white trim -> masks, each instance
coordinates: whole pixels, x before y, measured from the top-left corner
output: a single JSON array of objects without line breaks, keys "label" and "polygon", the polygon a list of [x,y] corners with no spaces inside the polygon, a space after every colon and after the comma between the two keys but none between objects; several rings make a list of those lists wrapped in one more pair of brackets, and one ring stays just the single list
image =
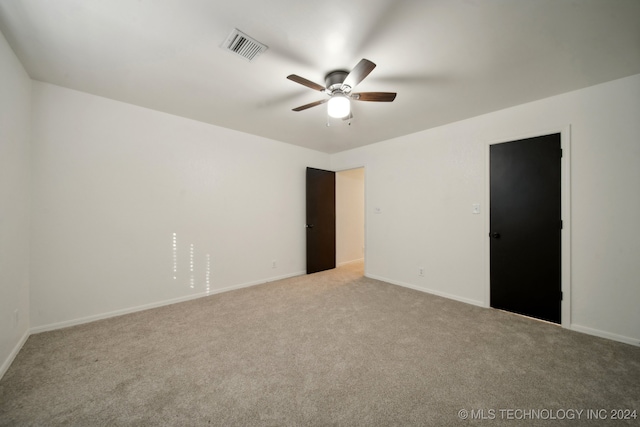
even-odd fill
[{"label": "white trim", "polygon": [[490,166],[490,146],[494,144],[490,142],[486,144],[485,151],[485,180],[484,184],[485,190],[484,211],[486,212],[485,217],[485,226],[483,236],[485,243],[483,246],[484,258],[485,259],[484,266],[485,271],[484,302],[483,306],[490,309],[490,240],[488,236],[490,232]]},{"label": "white trim", "polygon": [[31,334],[30,330],[27,330],[23,335],[16,345],[7,358],[0,367],[0,380],[8,370],[11,365],[22,348]]},{"label": "white trim", "polygon": [[561,287],[563,294],[563,299],[561,309],[561,323],[564,328],[571,328],[571,276],[572,266],[571,251],[572,247],[571,232],[572,217],[571,208],[571,126],[567,125],[561,132],[561,147],[563,151],[563,155],[561,163],[561,207],[563,226],[561,237],[561,256],[562,262],[561,266],[562,270],[561,275]]},{"label": "white trim", "polygon": [[568,328],[574,331],[615,341],[616,341],[632,345],[640,348],[640,338],[634,338],[616,334],[591,328],[575,324],[573,324]]},{"label": "white trim", "polygon": [[380,276],[373,275],[369,274],[365,274],[365,278],[366,277],[373,279],[378,280],[391,284],[415,290],[445,298],[477,306],[484,307],[484,302],[482,301],[470,299],[447,293],[427,288],[419,287],[418,286],[399,281],[394,280]]},{"label": "white trim", "polygon": [[239,284],[219,289],[215,289],[208,292],[203,292],[173,299],[156,302],[128,308],[66,321],[39,326],[31,328],[30,333],[34,334],[49,331],[65,328],[104,319],[123,315],[187,301],[217,294],[239,289],[258,285],[301,275],[306,274],[305,272],[296,272],[290,274]]},{"label": "white trim", "polygon": [[561,325],[565,328],[571,328],[571,216],[571,124],[562,127],[533,132],[521,135],[488,142],[485,148],[485,204],[487,214],[485,218],[485,243],[484,247],[485,255],[485,278],[484,307],[490,307],[490,240],[488,236],[490,229],[490,146],[539,136],[561,133],[561,147],[563,154],[561,161],[561,205],[563,228],[561,235],[561,287],[563,294],[563,300],[561,306]]}]

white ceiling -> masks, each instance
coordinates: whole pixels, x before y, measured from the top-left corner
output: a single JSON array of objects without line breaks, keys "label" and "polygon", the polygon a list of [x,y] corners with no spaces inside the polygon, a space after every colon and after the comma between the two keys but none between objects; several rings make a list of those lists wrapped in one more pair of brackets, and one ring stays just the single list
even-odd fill
[{"label": "white ceiling", "polygon": [[[630,75],[640,73],[640,0],[333,0],[315,1],[293,0],[54,0],[1,0],[0,5],[0,28],[30,75],[34,79],[317,150],[334,153]],[[323,94],[285,79],[292,73],[324,85],[324,76],[334,69],[351,69],[364,57],[376,63],[378,67],[357,87],[357,91],[391,91],[399,93],[394,103],[353,102],[354,118],[351,127],[339,119],[327,127],[326,105],[294,113],[290,109],[323,98]],[[269,46],[269,50],[251,63],[219,47],[234,27]]]}]

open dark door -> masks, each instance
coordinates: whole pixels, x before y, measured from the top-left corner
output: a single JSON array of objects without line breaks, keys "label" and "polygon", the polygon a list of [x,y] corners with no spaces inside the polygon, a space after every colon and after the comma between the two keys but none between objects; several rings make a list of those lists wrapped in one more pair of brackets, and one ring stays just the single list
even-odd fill
[{"label": "open dark door", "polygon": [[306,173],[306,220],[307,274],[313,273],[334,268],[336,267],[336,224],[335,201],[335,172],[311,168],[307,168]]},{"label": "open dark door", "polygon": [[560,133],[490,146],[490,306],[557,323],[561,322],[561,144]]}]

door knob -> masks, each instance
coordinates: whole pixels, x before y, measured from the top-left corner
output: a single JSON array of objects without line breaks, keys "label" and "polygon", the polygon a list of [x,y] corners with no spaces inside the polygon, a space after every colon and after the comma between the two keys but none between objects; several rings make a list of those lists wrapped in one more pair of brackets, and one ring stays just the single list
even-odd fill
[{"label": "door knob", "polygon": [[493,232],[489,234],[490,236],[491,237],[496,239],[500,238],[500,234],[497,232]]},{"label": "door knob", "polygon": [[314,224],[306,224],[306,228],[313,228],[314,226]]}]

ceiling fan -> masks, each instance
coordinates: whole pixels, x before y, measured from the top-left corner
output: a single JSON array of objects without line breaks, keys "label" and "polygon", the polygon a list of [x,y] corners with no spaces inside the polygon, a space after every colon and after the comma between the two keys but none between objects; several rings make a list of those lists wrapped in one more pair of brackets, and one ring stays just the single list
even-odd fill
[{"label": "ceiling fan", "polygon": [[366,59],[362,59],[350,72],[339,70],[328,73],[325,78],[325,86],[313,82],[294,74],[287,76],[288,79],[310,88],[324,93],[330,97],[292,109],[297,112],[329,102],[328,103],[328,113],[330,117],[348,119],[352,117],[350,106],[350,101],[392,102],[396,98],[396,93],[392,92],[368,92],[352,93],[353,88],[368,76],[371,71],[376,67],[376,64]]}]

